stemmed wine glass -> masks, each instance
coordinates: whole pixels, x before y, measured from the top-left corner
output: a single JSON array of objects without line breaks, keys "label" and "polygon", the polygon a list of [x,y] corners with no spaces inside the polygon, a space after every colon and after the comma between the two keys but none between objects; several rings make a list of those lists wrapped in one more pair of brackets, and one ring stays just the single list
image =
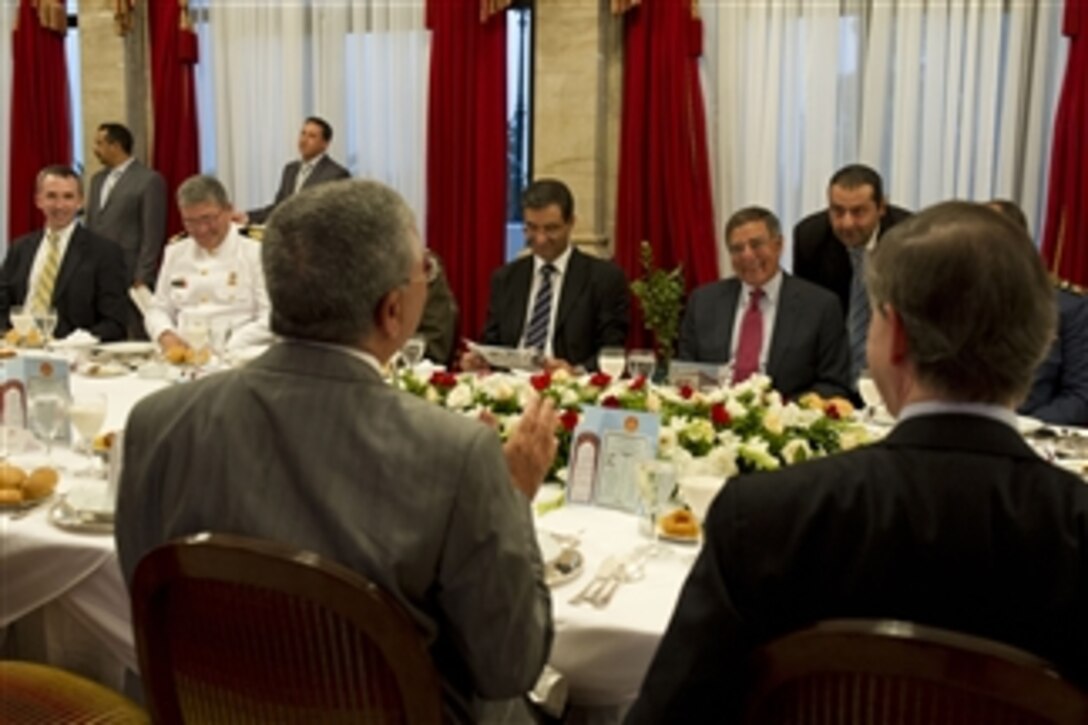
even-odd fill
[{"label": "stemmed wine glass", "polygon": [[626,355],[624,348],[618,347],[605,347],[600,349],[597,361],[599,370],[608,375],[615,380],[621,377],[627,364]]},{"label": "stemmed wine glass", "polygon": [[56,308],[49,308],[49,310],[41,311],[33,315],[34,322],[41,332],[43,339],[43,345],[48,345],[52,342],[55,329],[58,321]]},{"label": "stemmed wine glass", "polygon": [[54,440],[68,423],[69,397],[63,389],[55,385],[31,385],[28,396],[28,416],[31,428],[45,442],[47,463],[54,467],[52,452]]},{"label": "stemmed wine glass", "polygon": [[413,336],[406,341],[401,349],[401,353],[404,364],[409,369],[414,369],[418,364],[422,362],[426,348],[426,340],[421,336]]},{"label": "stemmed wine glass", "polygon": [[656,367],[656,356],[652,350],[644,349],[636,349],[627,354],[627,370],[630,377],[634,378],[643,377],[648,381],[652,380]]},{"label": "stemmed wine glass", "polygon": [[93,444],[94,438],[101,429],[105,421],[107,410],[107,400],[105,396],[99,393],[80,393],[75,396],[69,405],[69,414],[72,426],[78,434],[79,440],[78,450],[89,458],[88,469],[79,473],[100,478],[102,471],[98,465],[98,458],[94,455]]},{"label": "stemmed wine glass", "polygon": [[659,555],[661,550],[658,544],[660,536],[659,527],[659,519],[671,496],[676,484],[676,468],[672,462],[655,459],[639,461],[636,470],[636,482],[644,513],[648,520],[652,542],[648,555],[652,557]]}]

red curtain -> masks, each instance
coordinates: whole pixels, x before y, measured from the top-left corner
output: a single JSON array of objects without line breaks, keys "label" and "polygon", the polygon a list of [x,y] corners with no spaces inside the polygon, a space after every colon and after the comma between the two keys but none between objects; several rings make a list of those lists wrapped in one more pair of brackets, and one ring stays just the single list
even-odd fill
[{"label": "red curtain", "polygon": [[460,306],[459,334],[476,339],[482,332],[486,316],[490,274],[504,262],[507,133],[506,126],[506,14],[500,11],[481,22],[481,0],[428,0],[427,22],[432,34],[427,141],[427,199],[426,222],[428,246],[443,259],[452,291]]},{"label": "red curtain", "polygon": [[1070,39],[1068,63],[1055,122],[1049,181],[1049,194],[1043,243],[1043,255],[1052,273],[1059,279],[1088,287],[1088,36],[1088,3],[1083,0],[1066,0],[1063,31]]},{"label": "red curtain", "polygon": [[166,180],[168,197],[167,230],[170,235],[182,228],[176,204],[172,202],[177,186],[187,178],[199,172],[199,149],[195,87],[193,68],[197,60],[197,41],[188,19],[187,3],[183,0],[157,0],[147,3],[151,52],[154,136],[152,155],[152,164]]},{"label": "red curtain", "polygon": [[44,220],[34,203],[35,181],[37,173],[48,164],[71,164],[71,127],[68,82],[64,47],[66,20],[65,6],[42,2],[41,16],[30,0],[21,0],[13,38],[13,62],[9,183],[9,240],[43,225]]},{"label": "red curtain", "polygon": [[[677,0],[643,0],[625,13],[625,51],[616,230],[616,260],[631,280],[640,276],[640,242],[646,240],[653,246],[657,266],[671,267],[682,263],[688,288],[718,279],[704,105],[696,61],[701,53],[702,25],[692,14],[691,3]],[[632,334],[641,335],[641,322],[633,317]]]}]

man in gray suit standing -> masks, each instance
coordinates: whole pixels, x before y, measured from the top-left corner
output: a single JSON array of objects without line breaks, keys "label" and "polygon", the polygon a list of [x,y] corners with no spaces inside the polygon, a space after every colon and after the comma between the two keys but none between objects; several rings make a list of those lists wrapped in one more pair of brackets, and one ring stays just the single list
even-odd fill
[{"label": "man in gray suit standing", "polygon": [[688,301],[681,327],[678,359],[706,363],[731,363],[733,382],[741,382],[755,372],[765,372],[781,395],[792,397],[811,391],[827,396],[850,396],[849,353],[840,305],[832,292],[781,271],[780,260],[783,243],[778,220],[772,212],[759,206],[739,210],[728,220],[725,230],[726,244],[736,277],[705,285],[695,290]]},{"label": "man in gray suit standing", "polygon": [[127,582],[143,554],[169,539],[202,531],[226,531],[275,541],[322,555],[363,573],[399,601],[414,618],[443,679],[447,722],[526,722],[525,702],[515,698],[533,685],[547,657],[552,635],[551,611],[529,505],[554,457],[557,420],[551,402],[533,402],[505,446],[494,430],[392,387],[382,379],[381,369],[415,331],[425,303],[428,285],[423,252],[411,211],[397,193],[374,181],[338,181],[292,197],[273,214],[263,240],[262,259],[272,308],[271,327],[283,339],[245,367],[167,389],[140,402],[129,416],[115,530],[120,561]]},{"label": "man in gray suit standing", "polygon": [[[153,289],[157,276],[162,249],[166,235],[166,185],[162,176],[133,157],[133,137],[129,129],[118,123],[102,123],[97,130],[93,149],[96,157],[104,166],[91,180],[88,202],[84,209],[84,221],[87,228],[120,245],[124,256],[127,287],[144,286]],[[130,337],[147,338],[143,329],[142,314],[129,302],[128,333]]]},{"label": "man in gray suit standing", "polygon": [[319,117],[311,116],[306,119],[300,132],[298,142],[300,159],[289,162],[284,168],[279,189],[272,204],[246,212],[236,219],[241,223],[263,224],[274,209],[290,196],[305,188],[309,188],[322,183],[351,177],[350,172],[331,158],[327,151],[333,135],[333,129],[327,121]]}]

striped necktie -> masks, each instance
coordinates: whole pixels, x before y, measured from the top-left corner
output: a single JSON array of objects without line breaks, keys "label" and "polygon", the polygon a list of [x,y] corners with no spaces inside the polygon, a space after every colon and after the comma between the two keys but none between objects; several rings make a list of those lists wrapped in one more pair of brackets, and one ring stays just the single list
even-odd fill
[{"label": "striped necktie", "polygon": [[52,306],[53,293],[60,262],[59,234],[51,230],[46,236],[48,247],[45,259],[38,277],[32,302],[34,311],[40,313],[46,313]]},{"label": "striped necktie", "polygon": [[553,277],[557,270],[555,266],[549,263],[544,265],[540,270],[541,280],[534,302],[530,319],[526,330],[524,347],[543,351],[546,346],[551,318],[551,311],[553,299]]},{"label": "striped necktie", "polygon": [[847,318],[847,330],[851,356],[851,370],[852,380],[857,380],[861,372],[866,366],[866,343],[870,314],[869,304],[864,281],[864,256],[867,249],[863,246],[848,249],[853,270]]}]

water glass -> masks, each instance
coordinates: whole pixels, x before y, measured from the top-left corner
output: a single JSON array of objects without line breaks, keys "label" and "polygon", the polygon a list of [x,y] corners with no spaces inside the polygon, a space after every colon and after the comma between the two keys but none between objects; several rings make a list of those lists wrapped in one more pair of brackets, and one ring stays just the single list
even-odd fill
[{"label": "water glass", "polygon": [[608,375],[614,379],[618,379],[623,375],[627,362],[625,348],[617,347],[604,347],[599,351],[597,360],[599,370]]},{"label": "water glass", "polygon": [[30,392],[28,403],[28,415],[31,428],[43,441],[46,446],[46,457],[52,465],[52,449],[53,443],[59,433],[68,423],[68,414],[69,402],[68,397],[62,389],[50,387],[40,390]]},{"label": "water glass", "polygon": [[57,323],[57,313],[54,307],[33,315],[34,322],[40,330],[43,337],[43,344],[48,344],[52,342],[53,336]]},{"label": "water glass", "polygon": [[9,317],[12,326],[21,338],[25,338],[35,326],[35,322],[33,314],[29,307],[23,306],[14,306],[10,308]]},{"label": "water glass", "polygon": [[212,352],[221,363],[225,361],[227,347],[231,336],[233,332],[233,325],[229,318],[218,317],[211,320],[209,327],[209,342]]},{"label": "water glass", "polygon": [[423,359],[426,348],[426,340],[421,336],[413,336],[406,341],[401,349],[401,353],[404,364],[410,369],[414,369]]},{"label": "water glass", "polygon": [[673,463],[656,459],[642,460],[637,464],[636,473],[638,491],[644,514],[649,525],[650,533],[656,547],[659,536],[659,518],[668,505],[676,486],[677,472]]},{"label": "water glass", "polygon": [[648,380],[652,380],[656,367],[656,356],[652,350],[642,349],[636,349],[627,354],[627,372],[633,378],[643,377]]},{"label": "water glass", "polygon": [[94,439],[101,429],[105,421],[107,410],[107,400],[104,395],[97,393],[80,393],[74,397],[69,406],[69,415],[72,426],[78,435],[78,447],[82,453],[89,457],[89,465],[86,471],[87,475],[100,475],[100,470],[97,465],[97,459],[94,455],[93,444]]}]

